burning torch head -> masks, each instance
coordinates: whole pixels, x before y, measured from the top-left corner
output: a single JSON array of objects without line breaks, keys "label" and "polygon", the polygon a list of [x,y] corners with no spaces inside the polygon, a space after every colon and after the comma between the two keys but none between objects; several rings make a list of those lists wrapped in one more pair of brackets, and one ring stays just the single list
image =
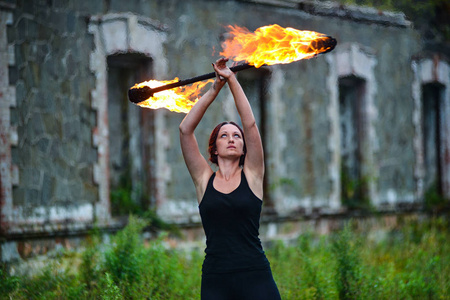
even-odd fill
[{"label": "burning torch head", "polygon": [[134,103],[138,103],[144,101],[149,98],[153,96],[153,92],[151,88],[147,86],[142,86],[144,87],[136,88],[130,88],[128,91],[128,97],[130,101]]},{"label": "burning torch head", "polygon": [[313,48],[317,49],[321,49],[319,48],[326,49],[328,49],[323,52],[319,53],[322,54],[327,53],[333,50],[337,44],[337,43],[336,39],[330,36],[326,36],[324,39],[320,39],[316,40],[311,43]]}]

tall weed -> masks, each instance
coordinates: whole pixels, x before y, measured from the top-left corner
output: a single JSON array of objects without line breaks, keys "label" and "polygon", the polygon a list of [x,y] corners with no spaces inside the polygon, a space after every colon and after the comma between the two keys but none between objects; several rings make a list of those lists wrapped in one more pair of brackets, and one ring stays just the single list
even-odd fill
[{"label": "tall weed", "polygon": [[99,265],[100,261],[100,237],[99,232],[95,230],[87,239],[86,248],[81,254],[81,261],[79,269],[80,280],[85,284],[88,290],[93,290],[97,285],[102,275],[100,271]]},{"label": "tall weed", "polygon": [[117,284],[123,281],[135,282],[139,281],[143,270],[144,256],[144,250],[142,241],[140,235],[142,230],[145,226],[144,222],[132,216],[130,216],[128,225],[126,226],[124,230],[118,232],[114,238],[113,243],[111,248],[107,250],[105,254],[104,265],[105,272],[108,272],[111,276],[112,280]]},{"label": "tall weed", "polygon": [[7,265],[5,264],[0,264],[0,295],[6,295],[13,294],[18,288],[20,283],[20,279],[18,277],[14,276],[10,276],[7,271]]},{"label": "tall weed", "polygon": [[123,299],[120,290],[116,284],[114,282],[110,274],[106,272],[104,277],[102,280],[102,285],[104,288],[104,290],[101,296],[101,300],[119,300]]},{"label": "tall weed", "polygon": [[335,277],[339,295],[339,299],[354,299],[359,298],[360,294],[362,281],[361,280],[361,268],[359,254],[358,239],[351,231],[351,223],[348,223],[341,232],[336,235],[332,243],[332,249],[336,263],[336,277]]}]

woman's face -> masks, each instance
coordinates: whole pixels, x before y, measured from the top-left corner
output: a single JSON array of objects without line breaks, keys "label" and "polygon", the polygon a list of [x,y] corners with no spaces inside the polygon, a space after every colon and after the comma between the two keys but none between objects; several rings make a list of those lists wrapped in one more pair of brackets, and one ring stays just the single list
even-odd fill
[{"label": "woman's face", "polygon": [[244,141],[241,133],[239,129],[235,125],[231,124],[224,124],[220,129],[216,141],[216,155],[224,157],[241,157],[244,153]]}]

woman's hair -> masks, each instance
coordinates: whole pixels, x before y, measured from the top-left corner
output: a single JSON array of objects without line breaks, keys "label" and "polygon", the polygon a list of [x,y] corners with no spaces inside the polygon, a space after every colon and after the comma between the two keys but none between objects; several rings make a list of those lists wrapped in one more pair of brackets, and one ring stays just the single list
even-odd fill
[{"label": "woman's hair", "polygon": [[240,126],[234,122],[232,121],[226,121],[217,125],[212,132],[209,139],[208,152],[210,156],[208,160],[217,165],[218,165],[218,157],[216,153],[215,153],[217,149],[216,145],[216,141],[220,130],[222,126],[229,124],[231,124],[237,127],[241,133],[244,144],[243,147],[244,154],[241,156],[239,164],[241,166],[245,165],[244,164],[245,156],[247,152],[246,146],[245,143],[244,133]]}]

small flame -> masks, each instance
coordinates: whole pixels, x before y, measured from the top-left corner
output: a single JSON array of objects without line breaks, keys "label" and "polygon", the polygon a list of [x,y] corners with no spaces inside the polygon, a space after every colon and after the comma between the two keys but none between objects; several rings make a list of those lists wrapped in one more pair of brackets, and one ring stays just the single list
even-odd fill
[{"label": "small flame", "polygon": [[320,53],[328,51],[332,48],[326,44],[326,40],[330,38],[323,34],[311,31],[304,31],[291,28],[284,28],[276,24],[258,28],[255,32],[250,32],[247,28],[230,25],[228,26],[230,38],[222,43],[223,50],[219,55],[238,61],[244,61],[258,68],[263,65],[284,64],[303,59],[311,58]]},{"label": "small flame", "polygon": [[[200,93],[207,84],[215,81],[211,79],[206,81],[193,83],[192,85],[179,87],[168,90],[166,90],[156,93],[147,100],[137,103],[138,106],[154,109],[165,108],[173,112],[188,113],[197,101],[198,101]],[[162,81],[152,80],[143,82],[135,85],[131,88],[141,88],[147,86],[151,88],[155,88],[164,85],[179,81],[179,78],[172,79],[174,80]]]}]

